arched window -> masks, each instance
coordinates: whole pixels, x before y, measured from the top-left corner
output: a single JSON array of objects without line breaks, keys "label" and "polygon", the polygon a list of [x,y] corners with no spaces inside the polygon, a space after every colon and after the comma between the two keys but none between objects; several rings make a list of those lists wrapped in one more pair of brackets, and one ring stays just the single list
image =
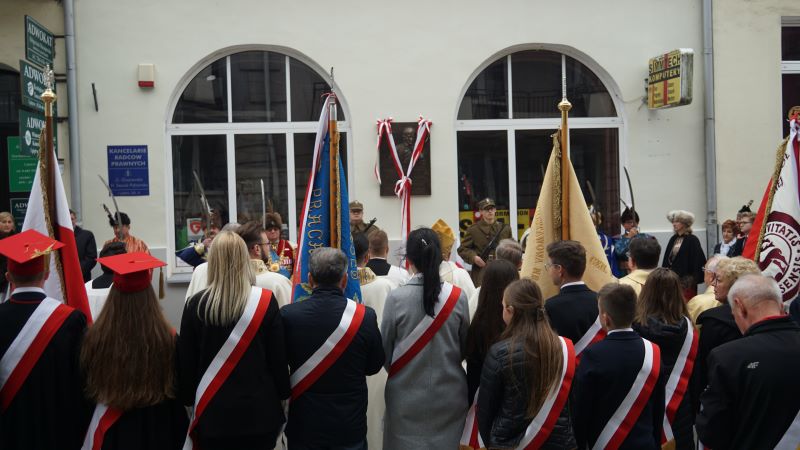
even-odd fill
[{"label": "arched window", "polygon": [[[281,214],[285,238],[296,240],[297,218],[305,192],[313,150],[317,123],[323,102],[323,94],[330,91],[330,86],[320,73],[295,57],[271,51],[257,51],[234,52],[198,69],[177,98],[167,129],[171,157],[168,162],[172,178],[170,199],[173,227],[171,248],[180,249],[203,232],[198,229],[199,218],[206,217],[195,178],[196,174],[211,206],[222,223],[261,220],[262,205],[261,186],[262,180],[268,207]],[[340,105],[339,114],[343,163],[347,166],[347,122]],[[181,272],[182,262],[176,259],[177,271]]]},{"label": "arched window", "polygon": [[589,183],[596,195],[596,203],[605,218],[604,229],[611,234],[617,234],[619,229],[619,137],[623,122],[618,116],[612,95],[597,75],[584,64],[571,56],[548,50],[528,50],[509,54],[492,62],[473,79],[461,101],[457,118],[457,152],[459,183],[459,209],[462,232],[471,221],[476,204],[481,198],[492,197],[498,205],[498,218],[518,230],[517,237],[530,225],[552,146],[550,136],[560,125],[560,112],[556,107],[562,96],[562,56],[565,56],[567,97],[573,106],[570,112],[570,156],[578,178],[589,204]]}]

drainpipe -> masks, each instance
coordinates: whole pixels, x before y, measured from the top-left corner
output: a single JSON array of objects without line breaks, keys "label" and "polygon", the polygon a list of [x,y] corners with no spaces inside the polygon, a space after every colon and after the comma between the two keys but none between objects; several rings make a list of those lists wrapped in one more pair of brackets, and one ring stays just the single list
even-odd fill
[{"label": "drainpipe", "polygon": [[63,0],[64,11],[66,58],[68,113],[70,173],[71,198],[70,205],[75,212],[79,220],[82,220],[80,153],[78,119],[77,87],[76,74],[74,0]]},{"label": "drainpipe", "polygon": [[704,108],[705,138],[706,196],[707,213],[706,228],[706,249],[709,254],[718,241],[717,202],[716,156],[715,141],[714,84],[713,55],[713,27],[712,0],[703,0],[703,51],[704,73]]}]

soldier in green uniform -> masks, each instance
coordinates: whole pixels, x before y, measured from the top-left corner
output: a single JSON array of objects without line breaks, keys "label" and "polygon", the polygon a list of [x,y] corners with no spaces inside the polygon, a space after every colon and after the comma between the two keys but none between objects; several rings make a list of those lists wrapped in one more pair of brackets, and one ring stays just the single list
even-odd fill
[{"label": "soldier in green uniform", "polygon": [[[481,270],[495,255],[495,249],[501,240],[512,237],[510,228],[506,225],[495,220],[496,206],[492,199],[486,198],[477,203],[482,218],[468,228],[458,250],[458,254],[463,260],[472,265],[471,276],[475,285],[480,287],[480,278]],[[497,235],[490,250],[486,252],[485,257],[481,256],[490,244]]]},{"label": "soldier in green uniform", "polygon": [[353,201],[349,203],[350,213],[350,220],[351,234],[354,235],[367,231],[367,237],[371,236],[375,232],[380,229],[374,224],[371,226],[363,221],[363,204],[358,201]]}]

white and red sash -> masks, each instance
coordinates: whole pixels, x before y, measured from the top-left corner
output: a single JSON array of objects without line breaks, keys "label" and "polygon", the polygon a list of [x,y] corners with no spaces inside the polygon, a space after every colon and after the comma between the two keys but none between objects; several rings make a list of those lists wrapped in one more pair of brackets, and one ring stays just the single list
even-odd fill
[{"label": "white and red sash", "polygon": [[473,402],[468,411],[464,429],[460,441],[460,448],[477,450],[486,448],[478,430],[477,415],[477,401],[480,389],[478,388],[476,391]]},{"label": "white and red sash", "polygon": [[604,427],[592,448],[598,450],[602,449],[609,450],[617,450],[631,430],[649,399],[652,393],[658,378],[660,369],[660,350],[658,346],[645,339],[641,339],[644,347],[644,356],[642,365],[628,393]]},{"label": "white and red sash", "polygon": [[253,286],[244,310],[229,336],[207,368],[198,385],[196,392],[193,412],[183,449],[189,450],[194,448],[192,435],[195,428],[206,407],[236,366],[251,343],[262,323],[273,296],[271,291]]},{"label": "white and red sash", "polygon": [[357,333],[363,320],[367,307],[348,298],[346,305],[339,323],[332,333],[318,349],[299,367],[290,375],[291,389],[291,399],[295,400],[299,397],[311,386],[334,364],[347,348]]},{"label": "white and red sash", "polygon": [[793,420],[793,421],[775,448],[775,450],[795,450],[800,448],[800,410]]},{"label": "white and red sash", "polygon": [[574,345],[574,349],[577,356],[579,359],[582,352],[590,345],[604,339],[606,335],[606,331],[601,327],[599,314],[595,321],[586,332]]},{"label": "white and red sash", "polygon": [[[52,298],[46,297],[37,307],[34,311],[0,360],[0,411],[5,411],[10,404],[53,337],[70,314],[73,309]],[[23,291],[17,289],[14,293]]]},{"label": "white and red sash", "polygon": [[693,325],[689,318],[684,317],[687,323],[687,332],[676,361],[669,375],[665,389],[665,401],[666,405],[663,426],[662,444],[674,439],[673,432],[671,426],[674,421],[677,410],[683,399],[686,392],[694,364],[698,346],[698,338]]},{"label": "white and red sash", "polygon": [[444,281],[437,301],[434,306],[434,318],[426,315],[410,334],[397,344],[394,350],[388,375],[389,379],[396,374],[412,360],[432,339],[446,321],[456,305],[462,289]]},{"label": "white and red sash", "polygon": [[576,368],[576,354],[572,342],[568,339],[559,337],[562,349],[562,371],[558,388],[550,391],[539,411],[529,425],[517,449],[522,450],[532,450],[540,448],[546,441],[550,435],[558,418],[566,403]]},{"label": "white and red sash", "polygon": [[123,412],[117,409],[109,407],[104,404],[97,404],[88,428],[85,437],[81,450],[101,450],[102,448],[105,435],[108,429],[122,416]]}]

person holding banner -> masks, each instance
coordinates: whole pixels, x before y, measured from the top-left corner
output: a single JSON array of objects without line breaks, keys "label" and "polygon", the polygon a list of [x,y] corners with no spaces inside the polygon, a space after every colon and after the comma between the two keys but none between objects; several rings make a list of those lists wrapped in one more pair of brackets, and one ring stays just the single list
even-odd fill
[{"label": "person holding banner", "polygon": [[214,239],[214,251],[210,253],[208,265],[208,287],[191,297],[184,308],[178,342],[178,371],[181,398],[185,405],[194,407],[184,448],[221,449],[273,449],[285,419],[281,401],[289,397],[289,379],[283,328],[278,305],[271,291],[253,286],[255,280],[245,242],[236,234],[225,230]]},{"label": "person holding banner", "polygon": [[34,230],[29,230],[0,240],[0,254],[6,257],[8,266],[5,275],[11,286],[10,299],[0,305],[0,423],[0,447],[4,450],[55,450],[79,448],[88,420],[89,407],[83,399],[78,357],[80,343],[87,326],[87,320],[83,313],[47,296],[43,288],[45,281],[50,275],[49,256],[65,245]]},{"label": "person holding banner", "polygon": [[286,432],[289,450],[366,450],[368,389],[366,378],[380,371],[384,356],[375,310],[345,297],[344,290],[348,283],[348,257],[339,248],[321,247],[311,252],[308,264],[311,295],[302,301],[297,301],[280,309],[284,321],[287,352],[291,369],[291,401]]},{"label": "person holding banner", "polygon": [[664,381],[660,374],[661,359],[659,346],[639,336],[631,327],[637,311],[637,295],[631,286],[609,283],[599,291],[598,298],[601,324],[608,334],[605,339],[588,347],[583,353],[575,375],[573,386],[574,427],[578,448],[633,450],[660,450],[665,407],[665,390]]},{"label": "person holding banner", "polygon": [[449,449],[458,447],[468,407],[466,374],[461,364],[464,359],[469,319],[467,299],[460,288],[440,280],[439,270],[442,259],[439,241],[435,232],[428,228],[421,228],[410,232],[406,245],[406,255],[413,276],[406,284],[391,292],[386,300],[381,328],[386,359],[386,367],[389,373],[385,391],[386,407],[383,448],[387,450],[422,449]]},{"label": "person holding banner", "polygon": [[85,393],[96,406],[84,439],[82,450],[163,450],[180,449],[184,441],[188,424],[187,412],[177,397],[177,386],[175,362],[176,340],[174,330],[165,317],[151,283],[151,271],[167,264],[145,253],[122,254],[99,258],[99,263],[113,272],[113,283],[107,301],[86,334],[81,348],[80,361],[85,378]]},{"label": "person holding banner", "polygon": [[725,344],[713,350],[708,358],[708,386],[701,396],[701,407],[696,423],[699,440],[710,449],[796,449],[800,444],[800,347],[800,328],[790,317],[783,314],[783,297],[777,283],[771,277],[760,275],[744,275],[735,282],[728,294],[738,328],[744,334],[743,338]]},{"label": "person holding banner", "polygon": [[[694,416],[687,393],[698,346],[698,334],[689,318],[683,298],[679,277],[673,272],[664,268],[657,268],[651,272],[640,294],[637,315],[632,328],[642,337],[658,345],[661,351],[661,367],[662,377],[666,376],[664,435],[663,443],[673,442],[675,450],[694,450],[693,426]],[[631,244],[632,250],[638,241],[645,242],[649,240],[636,240]]]},{"label": "person holding banner", "polygon": [[526,448],[563,450],[576,448],[576,444],[567,403],[576,363],[574,349],[570,340],[558,336],[549,325],[540,288],[529,279],[521,279],[510,284],[505,290],[502,302],[502,317],[507,327],[501,336],[502,340],[492,346],[484,364],[481,376],[481,387],[478,393],[477,410],[479,429],[487,448]]}]

